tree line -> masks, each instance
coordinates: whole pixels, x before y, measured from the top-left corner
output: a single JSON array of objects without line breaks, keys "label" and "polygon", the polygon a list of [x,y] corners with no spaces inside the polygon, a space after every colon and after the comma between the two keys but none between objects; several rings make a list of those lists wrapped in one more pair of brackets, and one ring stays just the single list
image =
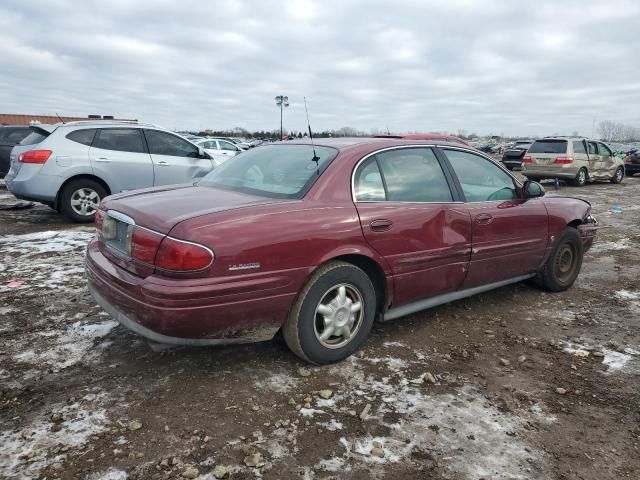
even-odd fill
[{"label": "tree line", "polygon": [[640,128],[635,127],[618,122],[609,120],[603,120],[598,125],[598,132],[602,140],[608,142],[625,142],[640,141]]}]

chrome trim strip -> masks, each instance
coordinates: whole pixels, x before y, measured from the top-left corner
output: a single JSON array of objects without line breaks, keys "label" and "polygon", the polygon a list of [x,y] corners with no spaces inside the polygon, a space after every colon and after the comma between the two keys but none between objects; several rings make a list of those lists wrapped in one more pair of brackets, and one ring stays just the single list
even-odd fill
[{"label": "chrome trim strip", "polygon": [[452,292],[425,299],[395,308],[389,310],[380,317],[382,322],[391,320],[417,312],[464,298],[525,280],[534,277],[535,273],[524,275],[501,281],[457,291]]},{"label": "chrome trim strip", "polygon": [[106,214],[111,217],[117,220],[130,225],[136,225],[134,219],[118,211],[114,210],[107,210]]}]

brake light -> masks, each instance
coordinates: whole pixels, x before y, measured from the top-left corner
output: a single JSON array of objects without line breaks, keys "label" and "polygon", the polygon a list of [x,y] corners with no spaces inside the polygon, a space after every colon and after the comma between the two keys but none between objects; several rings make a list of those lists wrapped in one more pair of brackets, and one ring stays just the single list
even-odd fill
[{"label": "brake light", "polygon": [[104,210],[98,210],[95,215],[94,222],[95,220],[95,227],[98,233],[102,233],[103,224],[106,213]]},{"label": "brake light", "polygon": [[554,162],[556,164],[571,164],[574,160],[574,158],[569,156],[559,156],[558,158],[557,156]]},{"label": "brake light", "polygon": [[632,163],[631,156],[630,154],[626,156],[624,162],[626,164],[630,164]]},{"label": "brake light", "polygon": [[44,164],[48,160],[52,153],[52,150],[33,150],[24,152],[19,155],[18,161],[22,163],[39,164]]},{"label": "brake light", "polygon": [[162,241],[155,257],[155,263],[156,267],[166,270],[175,271],[195,271],[204,269],[211,265],[214,259],[214,255],[211,250],[199,244],[183,241],[169,237],[165,237]]},{"label": "brake light", "polygon": [[149,264],[154,264],[155,257],[164,235],[140,227],[134,226],[131,233],[130,240],[130,251],[131,257],[139,261]]},{"label": "brake light", "polygon": [[532,157],[530,156],[524,156],[522,160],[522,163],[533,163]]}]

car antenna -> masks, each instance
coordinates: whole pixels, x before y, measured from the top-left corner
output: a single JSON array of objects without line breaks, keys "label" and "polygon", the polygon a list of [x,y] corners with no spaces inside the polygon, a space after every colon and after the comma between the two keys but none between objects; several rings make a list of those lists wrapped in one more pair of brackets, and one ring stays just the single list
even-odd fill
[{"label": "car antenna", "polygon": [[59,120],[60,120],[62,124],[65,124],[64,120],[59,116],[57,112],[55,114]]},{"label": "car antenna", "polygon": [[312,131],[310,124],[308,110],[306,101],[306,97],[303,97],[304,101],[306,116],[308,125],[308,129],[311,142],[313,151],[313,156],[312,161],[316,162],[317,172],[318,177],[320,173],[319,170],[319,158],[316,153],[315,148]]}]

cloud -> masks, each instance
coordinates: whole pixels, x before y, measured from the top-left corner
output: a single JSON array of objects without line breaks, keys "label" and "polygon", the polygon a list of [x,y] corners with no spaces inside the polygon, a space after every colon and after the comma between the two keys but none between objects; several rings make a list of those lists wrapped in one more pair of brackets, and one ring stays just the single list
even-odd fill
[{"label": "cloud", "polygon": [[6,113],[113,114],[181,129],[240,127],[269,130],[279,125],[279,112],[272,98],[278,94],[289,95],[291,105],[285,113],[285,127],[305,130],[303,96],[307,97],[313,129],[317,130],[348,125],[364,130],[375,128],[396,131],[458,131],[531,135],[574,132],[590,135],[593,121],[609,119],[640,126],[640,94],[637,27],[640,23],[640,3],[630,0],[592,1],[526,1],[518,2],[454,0],[342,1],[248,1],[202,2],[196,0],[117,2],[56,0],[43,4],[32,0],[6,0],[0,6],[0,106]]}]

